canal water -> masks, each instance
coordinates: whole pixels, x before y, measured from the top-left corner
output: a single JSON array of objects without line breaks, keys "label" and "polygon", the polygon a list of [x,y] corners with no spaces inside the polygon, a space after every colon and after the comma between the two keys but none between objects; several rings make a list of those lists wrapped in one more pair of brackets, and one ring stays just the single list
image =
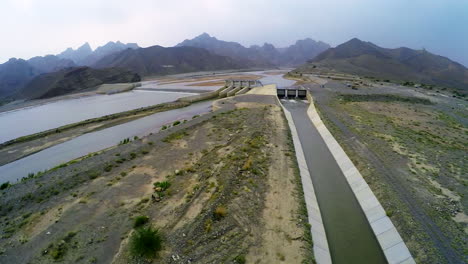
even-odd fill
[{"label": "canal water", "polygon": [[321,136],[315,127],[311,122],[307,115],[308,104],[301,101],[294,101],[282,100],[284,106],[291,112],[301,143],[314,187],[323,220],[333,264],[355,264],[370,263],[374,264],[387,263],[386,259],[362,209],[342,172]]}]

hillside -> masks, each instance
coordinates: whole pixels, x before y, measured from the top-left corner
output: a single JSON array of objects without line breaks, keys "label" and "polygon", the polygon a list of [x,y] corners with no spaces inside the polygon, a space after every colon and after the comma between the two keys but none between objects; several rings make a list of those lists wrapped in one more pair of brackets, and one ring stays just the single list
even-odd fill
[{"label": "hillside", "polygon": [[59,58],[59,57],[52,55],[48,55],[44,56],[40,56],[34,57],[28,60],[27,62],[41,73],[45,73],[57,71],[62,69],[76,66],[74,62],[72,60],[68,59]]},{"label": "hillside", "polygon": [[64,59],[51,55],[41,57],[39,56],[26,60],[13,58],[3,64],[0,64],[0,98],[11,96],[21,89],[23,86],[39,74],[51,72],[65,68],[75,66],[75,64],[70,59]]},{"label": "hillside", "polygon": [[204,33],[190,40],[185,40],[177,45],[178,47],[183,46],[188,46],[202,48],[206,49],[216,54],[226,56],[237,59],[242,59],[244,64],[251,66],[263,67],[299,65],[304,63],[308,60],[313,58],[321,52],[327,50],[330,46],[322,42],[317,42],[311,39],[299,40],[295,44],[285,48],[279,49],[272,45],[273,44],[266,43],[262,46],[254,45],[248,48],[236,42],[229,42],[221,40]]},{"label": "hillside", "polygon": [[369,42],[364,42],[355,38],[349,41],[322,53],[305,65],[298,69],[306,72],[312,65],[325,67],[348,73],[400,81],[409,81],[421,83],[455,88],[463,90],[468,90],[468,69],[462,65],[447,58],[433,54],[424,50],[415,50],[403,47],[394,49],[386,49]]},{"label": "hillside", "polygon": [[98,68],[115,67],[124,68],[140,74],[142,76],[171,74],[198,71],[225,70],[228,69],[239,69],[246,66],[237,61],[228,57],[213,54],[204,49],[192,47],[176,47],[166,48],[159,46],[153,46],[146,48],[132,49],[128,49],[121,52],[112,54],[105,57],[92,66]]},{"label": "hillside", "polygon": [[0,98],[12,95],[20,88],[35,76],[40,73],[37,69],[33,67],[25,60],[12,58],[4,64],[0,64]]},{"label": "hillside", "polygon": [[16,97],[23,99],[32,99],[47,98],[85,90],[91,88],[93,88],[104,83],[119,83],[136,82],[140,81],[139,75],[129,71],[115,68],[99,69],[94,69],[87,67],[74,67],[61,70],[57,72],[42,74],[36,77],[24,86]]}]

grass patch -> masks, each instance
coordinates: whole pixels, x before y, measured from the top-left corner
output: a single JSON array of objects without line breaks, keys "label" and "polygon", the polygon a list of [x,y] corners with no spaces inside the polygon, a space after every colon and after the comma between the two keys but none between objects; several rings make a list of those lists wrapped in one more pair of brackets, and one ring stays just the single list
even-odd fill
[{"label": "grass patch", "polygon": [[402,96],[390,94],[339,94],[341,99],[346,102],[364,102],[368,101],[379,102],[400,102],[411,103],[424,104],[429,105],[434,103],[429,100],[424,98]]},{"label": "grass patch", "polygon": [[51,257],[56,261],[60,260],[64,257],[67,252],[69,248],[69,244],[72,239],[78,233],[74,232],[69,232],[64,238],[57,243],[53,243],[49,245],[48,250],[47,250],[43,252],[48,252]]},{"label": "grass patch", "polygon": [[218,206],[213,213],[213,215],[216,220],[220,220],[224,218],[227,214],[227,209],[223,206]]},{"label": "grass patch", "polygon": [[136,228],[140,227],[147,223],[148,223],[149,219],[149,217],[147,216],[137,216],[134,220],[134,222],[133,227]]},{"label": "grass patch", "polygon": [[154,229],[151,227],[143,228],[137,229],[131,238],[130,243],[130,248],[132,255],[149,259],[152,259],[156,257],[158,253],[162,248],[163,239],[158,229]]},{"label": "grass patch", "polygon": [[169,143],[175,140],[179,140],[183,138],[189,134],[185,131],[180,131],[182,132],[177,132],[170,135],[163,139],[163,142]]},{"label": "grass patch", "polygon": [[166,190],[171,186],[170,182],[166,181],[162,181],[164,182],[156,182],[153,184],[155,188],[160,188],[161,191],[165,191]]}]

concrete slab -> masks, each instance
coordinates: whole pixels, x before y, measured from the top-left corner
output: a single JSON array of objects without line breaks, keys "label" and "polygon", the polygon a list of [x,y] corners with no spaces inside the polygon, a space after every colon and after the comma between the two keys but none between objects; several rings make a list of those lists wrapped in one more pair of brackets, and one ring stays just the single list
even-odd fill
[{"label": "concrete slab", "polygon": [[409,258],[399,263],[400,264],[416,264],[416,263],[412,257],[409,257]]},{"label": "concrete slab", "polygon": [[352,167],[346,170],[344,170],[343,174],[348,178],[350,176],[355,174],[359,174],[359,172],[355,166],[352,166]]},{"label": "concrete slab", "polygon": [[397,231],[394,227],[384,232],[377,236],[377,238],[381,246],[384,251],[389,248],[390,248],[403,241],[400,235],[399,235]]},{"label": "concrete slab", "polygon": [[385,256],[386,256],[389,263],[390,264],[398,264],[406,260],[412,256],[403,241],[394,246],[384,251]]},{"label": "concrete slab", "polygon": [[380,204],[378,200],[375,196],[372,196],[366,200],[362,201],[359,201],[359,202],[361,205],[362,210],[365,212],[370,209]]},{"label": "concrete slab", "polygon": [[331,255],[330,257],[329,251],[316,246],[314,246],[314,253],[317,263],[324,264],[332,264]]},{"label": "concrete slab", "polygon": [[324,223],[317,220],[313,219],[310,222],[312,231],[316,232],[324,235],[324,238],[326,235],[325,230],[323,224]]},{"label": "concrete slab", "polygon": [[355,168],[354,164],[347,158],[346,154],[343,155],[346,155],[340,158],[336,156],[337,162],[342,171],[349,171],[351,169]]},{"label": "concrete slab", "polygon": [[379,205],[367,210],[364,212],[370,224],[380,219],[381,218],[386,216],[386,213],[383,207],[379,204]]},{"label": "concrete slab", "polygon": [[310,219],[316,220],[318,222],[323,223],[323,221],[321,217],[321,214],[319,210],[316,210],[312,208],[307,208],[308,212],[309,223],[312,220]]},{"label": "concrete slab", "polygon": [[321,233],[314,233],[315,235],[315,237],[313,237],[314,246],[316,246],[324,250],[329,250],[328,243],[326,237],[326,235]]},{"label": "concrete slab", "polygon": [[376,236],[377,236],[382,233],[391,229],[395,227],[393,225],[392,223],[388,217],[384,217],[372,223],[371,224],[372,227]]},{"label": "concrete slab", "polygon": [[374,195],[370,188],[367,185],[366,187],[356,192],[355,191],[355,195],[359,202],[360,201],[364,201],[372,197],[374,197]]},{"label": "concrete slab", "polygon": [[347,178],[350,186],[353,190],[353,192],[356,188],[367,185],[367,184],[363,178],[361,177],[357,177],[352,179]]}]

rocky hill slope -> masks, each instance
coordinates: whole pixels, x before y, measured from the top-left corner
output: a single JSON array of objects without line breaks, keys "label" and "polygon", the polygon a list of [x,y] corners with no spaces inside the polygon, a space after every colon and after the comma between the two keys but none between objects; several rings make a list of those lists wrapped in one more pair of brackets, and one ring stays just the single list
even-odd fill
[{"label": "rocky hill slope", "polygon": [[320,66],[329,68],[348,73],[400,81],[408,81],[454,88],[464,90],[468,90],[468,69],[462,65],[447,58],[433,54],[425,50],[415,50],[403,47],[394,49],[383,48],[369,42],[365,42],[355,38],[347,42],[323,52],[307,64],[300,68],[300,70],[306,70],[311,67],[316,66]]},{"label": "rocky hill slope", "polygon": [[52,97],[71,93],[83,91],[87,89],[96,87],[104,83],[119,83],[136,82],[140,81],[140,76],[130,71],[116,68],[94,69],[87,67],[73,67],[50,73],[42,74],[36,77],[22,88],[17,97],[21,99],[39,99]]}]

